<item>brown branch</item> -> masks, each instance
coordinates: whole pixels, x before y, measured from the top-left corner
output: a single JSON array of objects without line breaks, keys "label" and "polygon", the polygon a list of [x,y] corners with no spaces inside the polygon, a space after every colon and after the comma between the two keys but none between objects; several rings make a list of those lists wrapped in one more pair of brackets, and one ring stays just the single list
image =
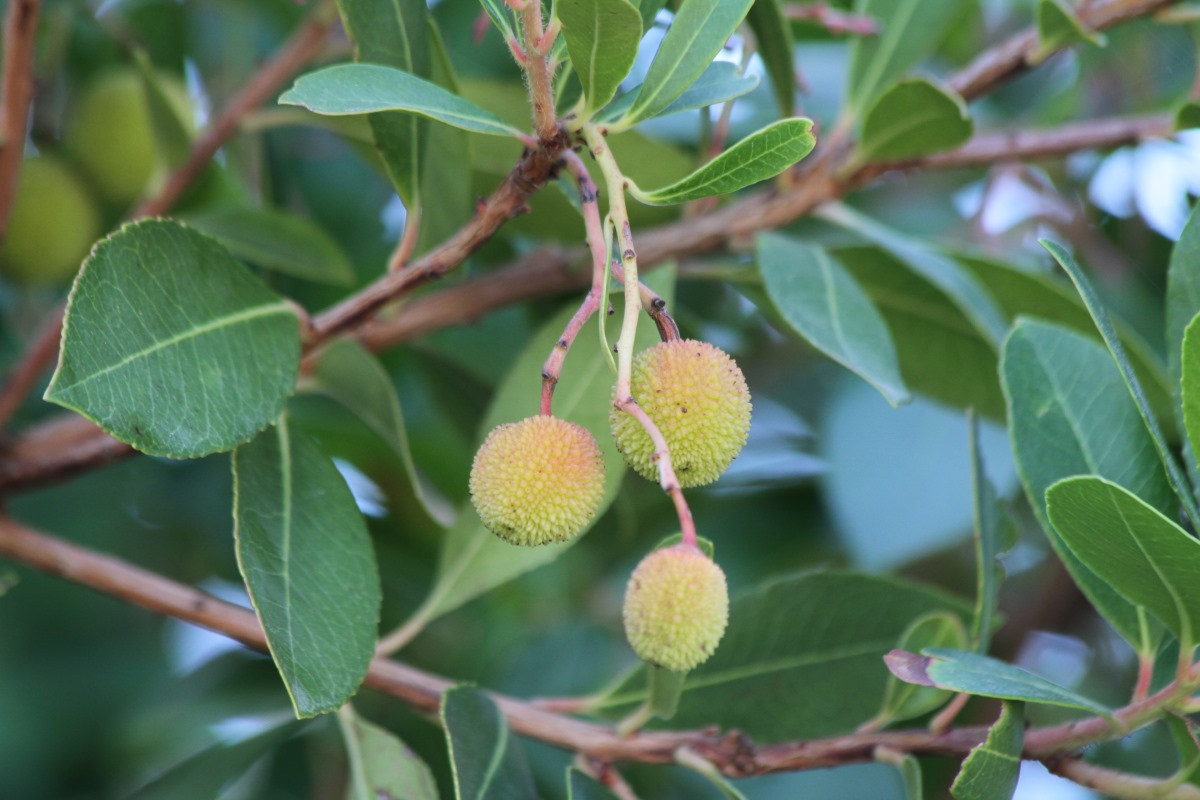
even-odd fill
[{"label": "brown branch", "polygon": [[788,3],[784,9],[784,14],[787,19],[814,22],[830,34],[839,35],[872,36],[878,33],[878,23],[873,17],[843,11],[831,7],[824,3],[803,4],[797,3]]},{"label": "brown branch", "polygon": [[4,24],[3,43],[3,76],[0,85],[0,134],[3,138],[0,142],[0,240],[6,231],[16,192],[16,187],[22,161],[30,107],[33,98],[35,85],[33,61],[40,6],[39,0],[10,0]]},{"label": "brown branch", "polygon": [[1143,800],[1148,797],[1157,800],[1200,800],[1200,787],[1186,783],[1176,785],[1172,780],[1140,777],[1092,764],[1076,758],[1046,760],[1047,769],[1082,786],[1097,790],[1105,796],[1117,800]]}]

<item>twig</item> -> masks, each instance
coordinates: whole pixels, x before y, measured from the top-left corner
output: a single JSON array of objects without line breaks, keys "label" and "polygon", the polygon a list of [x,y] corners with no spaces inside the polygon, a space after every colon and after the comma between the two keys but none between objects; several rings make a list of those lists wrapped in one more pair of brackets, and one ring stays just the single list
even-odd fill
[{"label": "twig", "polygon": [[0,136],[4,137],[0,143],[0,239],[4,235],[15,197],[16,187],[24,152],[25,135],[35,85],[33,63],[35,38],[40,12],[40,0],[10,0],[5,18],[3,38],[3,75],[0,84]]},{"label": "twig", "polygon": [[830,7],[824,3],[803,4],[797,3],[788,3],[784,9],[784,14],[789,19],[815,22],[831,34],[840,35],[872,36],[878,33],[877,21],[872,17],[846,12]]},{"label": "twig", "polygon": [[1083,786],[1097,790],[1105,796],[1119,800],[1200,800],[1200,787],[1186,783],[1178,784],[1169,779],[1158,779],[1136,776],[1092,764],[1076,758],[1050,759],[1045,761],[1048,770]]},{"label": "twig", "polygon": [[558,125],[556,117],[551,72],[548,60],[548,55],[558,32],[558,28],[544,29],[540,0],[524,0],[519,9],[521,16],[524,41],[524,60],[518,59],[525,70],[529,80],[529,92],[533,115],[534,128],[542,142],[549,142],[558,137]]},{"label": "twig", "polygon": [[406,265],[414,252],[419,238],[420,224],[420,207],[416,205],[407,210],[404,229],[401,237],[388,260],[387,270],[389,273],[398,271]]}]

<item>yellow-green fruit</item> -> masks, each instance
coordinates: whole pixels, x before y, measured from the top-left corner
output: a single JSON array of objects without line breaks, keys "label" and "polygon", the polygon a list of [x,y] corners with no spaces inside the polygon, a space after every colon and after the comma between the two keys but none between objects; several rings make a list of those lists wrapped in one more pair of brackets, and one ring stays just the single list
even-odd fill
[{"label": "yellow-green fruit", "polygon": [[85,187],[62,163],[50,156],[42,155],[22,162],[15,199],[0,255],[0,266],[7,277],[24,284],[53,284],[67,281],[75,274],[99,233],[99,220],[95,206]]},{"label": "yellow-green fruit", "polygon": [[490,530],[505,540],[517,545],[538,545],[567,540],[580,533],[595,514],[604,494],[605,469],[601,452],[595,438],[584,427],[550,416],[535,416],[513,424],[500,425],[488,435],[475,457],[470,478],[471,497],[481,519]]},{"label": "yellow-green fruit", "polygon": [[[667,444],[676,476],[684,488],[712,483],[725,471],[747,441],[752,405],[744,376],[734,360],[714,345],[694,340],[673,340],[659,344],[638,353],[633,362],[632,396],[661,431]],[[659,480],[653,442],[635,417],[614,409],[610,417],[611,429],[618,449],[633,469],[650,480]]]},{"label": "yellow-green fruit", "polygon": [[680,544],[653,551],[642,560],[631,577],[626,590],[623,615],[627,640],[640,658],[669,670],[687,671],[706,661],[715,650],[726,628],[728,617],[728,593],[724,573],[717,564],[695,547]]}]

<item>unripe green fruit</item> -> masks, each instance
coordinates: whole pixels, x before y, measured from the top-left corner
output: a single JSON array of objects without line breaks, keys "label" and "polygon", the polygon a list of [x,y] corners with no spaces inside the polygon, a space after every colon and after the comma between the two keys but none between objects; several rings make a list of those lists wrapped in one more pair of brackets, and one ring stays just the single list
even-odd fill
[{"label": "unripe green fruit", "polygon": [[[731,357],[713,345],[695,340],[673,340],[658,344],[637,354],[633,362],[632,396],[663,434],[678,481],[684,488],[712,483],[725,471],[746,442],[750,425],[751,407],[750,397],[743,373]],[[658,481],[658,468],[653,456],[655,450],[652,440],[635,417],[614,409],[610,417],[611,429],[618,449],[632,468],[647,479]]]},{"label": "unripe green fruit", "polygon": [[53,284],[67,281],[76,273],[99,233],[100,223],[94,203],[83,184],[58,160],[45,154],[22,162],[14,203],[0,255],[0,267],[8,278],[24,284]]},{"label": "unripe green fruit", "polygon": [[592,434],[581,426],[550,416],[535,416],[516,423],[499,426],[488,435],[475,457],[470,478],[471,497],[481,519],[492,532],[514,544],[531,546],[566,540],[580,533],[595,514],[605,490],[605,469],[601,452]]},{"label": "unripe green fruit", "polygon": [[711,656],[723,635],[728,621],[728,593],[724,573],[717,564],[695,547],[680,544],[653,551],[642,560],[630,578],[625,595],[623,617],[627,639],[639,658],[669,670],[687,671],[701,664]]}]

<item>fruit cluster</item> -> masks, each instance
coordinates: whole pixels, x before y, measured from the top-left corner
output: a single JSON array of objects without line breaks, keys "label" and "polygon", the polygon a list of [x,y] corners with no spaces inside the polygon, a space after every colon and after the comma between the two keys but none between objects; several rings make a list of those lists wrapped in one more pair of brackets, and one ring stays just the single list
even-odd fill
[{"label": "fruit cluster", "polygon": [[[657,428],[666,447],[663,453],[642,423],[615,397],[609,425],[617,448],[631,468],[648,479],[662,482],[661,461],[669,453],[677,486],[663,485],[668,492],[711,483],[725,471],[744,445],[750,425],[751,400],[743,374],[731,357],[709,343],[673,338],[639,353],[634,360],[631,386],[633,400]],[[545,414],[495,428],[476,454],[470,478],[471,496],[480,518],[491,531],[512,544],[529,546],[567,540],[581,533],[594,517],[605,491],[605,470],[599,446],[587,428]],[[727,625],[728,595],[724,574],[718,565],[693,542],[686,541],[650,552],[635,569],[626,591],[624,613],[626,635],[637,656],[666,669],[685,672],[704,662],[714,651]]]}]

